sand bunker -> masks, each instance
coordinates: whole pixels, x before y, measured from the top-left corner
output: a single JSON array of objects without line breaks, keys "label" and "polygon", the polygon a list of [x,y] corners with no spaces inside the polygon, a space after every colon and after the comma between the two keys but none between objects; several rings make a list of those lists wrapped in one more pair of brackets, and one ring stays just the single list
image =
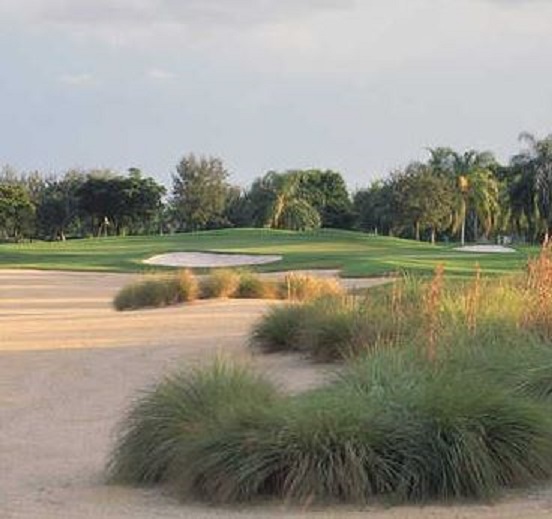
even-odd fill
[{"label": "sand bunker", "polygon": [[453,250],[464,252],[481,253],[514,253],[517,251],[511,248],[500,245],[473,245],[469,246],[460,247]]},{"label": "sand bunker", "polygon": [[282,260],[282,256],[270,255],[254,255],[226,254],[195,252],[181,252],[177,253],[171,253],[155,256],[143,262],[150,265],[178,267],[201,268],[231,267],[236,266],[260,265],[278,262]]}]

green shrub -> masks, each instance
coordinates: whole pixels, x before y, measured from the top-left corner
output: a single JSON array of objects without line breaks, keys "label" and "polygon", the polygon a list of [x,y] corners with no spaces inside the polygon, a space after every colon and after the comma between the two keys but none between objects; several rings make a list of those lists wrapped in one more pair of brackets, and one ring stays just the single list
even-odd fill
[{"label": "green shrub", "polygon": [[552,476],[552,425],[548,406],[489,378],[486,371],[473,364],[467,373],[458,369],[461,364],[448,358],[438,365],[429,364],[417,350],[381,350],[351,364],[337,381],[304,394],[285,398],[277,396],[269,385],[243,370],[217,368],[164,382],[139,402],[126,421],[110,468],[115,480],[137,483],[167,482],[181,496],[228,504],[270,497],[301,502],[328,502],[362,503],[379,496],[405,501],[446,500],[491,497],[504,488],[529,485]]},{"label": "green shrub", "polygon": [[227,298],[234,297],[238,290],[240,283],[240,273],[230,269],[218,269],[213,271],[210,275],[204,278],[201,289],[202,297],[207,298]]},{"label": "green shrub", "polygon": [[278,288],[273,282],[262,280],[258,275],[251,273],[245,272],[240,274],[239,285],[235,297],[243,299],[275,299],[279,297]]},{"label": "green shrub", "polygon": [[179,285],[175,278],[171,277],[152,277],[150,278],[135,282],[122,288],[116,295],[113,303],[116,310],[120,311],[129,310],[134,310],[142,308],[152,308],[165,306],[181,302]]},{"label": "green shrub", "polygon": [[133,283],[122,288],[116,295],[113,302],[115,309],[119,311],[132,310],[161,307],[178,304],[184,302],[189,302],[197,299],[199,288],[197,280],[191,271],[184,270],[172,275],[153,276],[149,276],[142,280]]},{"label": "green shrub", "polygon": [[118,439],[109,464],[109,474],[112,481],[137,484],[162,482],[171,479],[183,477],[195,461],[195,444],[205,436],[231,424],[249,420],[272,404],[277,398],[272,386],[247,370],[226,362],[218,361],[208,368],[174,375],[167,378],[155,387],[145,392],[134,404],[121,424]]},{"label": "green shrub", "polygon": [[299,332],[303,327],[303,322],[308,308],[301,305],[286,304],[281,306],[271,306],[261,320],[256,323],[251,333],[251,341],[252,345],[257,346],[267,353],[297,351],[300,350]]},{"label": "green shrub", "polygon": [[251,343],[267,352],[282,351],[302,351],[314,360],[324,362],[335,360],[341,360],[364,353],[367,350],[389,343],[394,333],[394,321],[387,316],[385,307],[369,306],[367,302],[354,297],[340,296],[321,298],[305,304],[299,304],[271,307],[255,325],[251,334]]}]

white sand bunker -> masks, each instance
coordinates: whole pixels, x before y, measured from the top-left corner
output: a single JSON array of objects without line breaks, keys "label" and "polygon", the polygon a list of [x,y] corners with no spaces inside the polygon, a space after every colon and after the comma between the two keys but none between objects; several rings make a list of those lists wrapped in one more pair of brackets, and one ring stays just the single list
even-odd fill
[{"label": "white sand bunker", "polygon": [[152,265],[178,267],[201,268],[231,267],[236,266],[259,265],[277,262],[282,260],[282,256],[270,255],[250,255],[209,253],[197,252],[180,252],[178,253],[169,253],[155,256],[144,261],[144,263]]},{"label": "white sand bunker", "polygon": [[517,251],[511,248],[500,245],[473,245],[472,246],[468,246],[460,247],[453,250],[464,252],[481,253],[514,253]]}]

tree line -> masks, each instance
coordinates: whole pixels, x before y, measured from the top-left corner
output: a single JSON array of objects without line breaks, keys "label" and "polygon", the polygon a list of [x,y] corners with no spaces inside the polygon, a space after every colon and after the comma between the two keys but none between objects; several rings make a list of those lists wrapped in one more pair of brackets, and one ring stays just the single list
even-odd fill
[{"label": "tree line", "polygon": [[183,157],[174,170],[170,191],[134,167],[124,174],[108,170],[71,170],[60,176],[44,176],[37,172],[21,174],[6,166],[0,173],[0,239],[17,241],[25,239],[63,240],[80,237],[171,233],[237,227],[264,227],[277,229],[306,230],[321,228],[354,229],[372,233],[431,241],[444,240],[474,241],[495,239],[502,235],[533,242],[548,238],[552,224],[552,135],[540,140],[528,134],[521,134],[522,148],[506,165],[499,163],[491,152],[472,150],[460,152],[444,147],[429,149],[427,161],[413,163],[350,194],[341,173],[330,170],[293,170],[282,172],[270,171],[245,188],[234,185],[221,159],[191,154]]}]

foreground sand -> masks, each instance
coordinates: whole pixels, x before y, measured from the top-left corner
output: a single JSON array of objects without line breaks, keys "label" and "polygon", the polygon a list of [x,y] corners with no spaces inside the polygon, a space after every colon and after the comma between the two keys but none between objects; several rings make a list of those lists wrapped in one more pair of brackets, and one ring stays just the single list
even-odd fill
[{"label": "foreground sand", "polygon": [[189,367],[208,360],[220,352],[232,357],[241,357],[267,373],[287,390],[298,391],[319,383],[328,373],[288,356],[250,357],[245,346],[248,329],[265,308],[265,303],[254,301],[213,301],[183,307],[116,315],[110,308],[112,293],[133,277],[124,275],[18,271],[0,271],[0,519],[80,519],[133,519],[174,518],[207,519],[230,518],[397,519],[443,518],[448,519],[531,519],[552,517],[552,491],[547,488],[509,497],[495,506],[405,507],[390,509],[312,511],[288,510],[278,506],[240,510],[181,505],[158,490],[111,487],[103,485],[103,468],[112,440],[112,431],[124,408],[139,389],[152,383],[165,373],[179,366]]}]

